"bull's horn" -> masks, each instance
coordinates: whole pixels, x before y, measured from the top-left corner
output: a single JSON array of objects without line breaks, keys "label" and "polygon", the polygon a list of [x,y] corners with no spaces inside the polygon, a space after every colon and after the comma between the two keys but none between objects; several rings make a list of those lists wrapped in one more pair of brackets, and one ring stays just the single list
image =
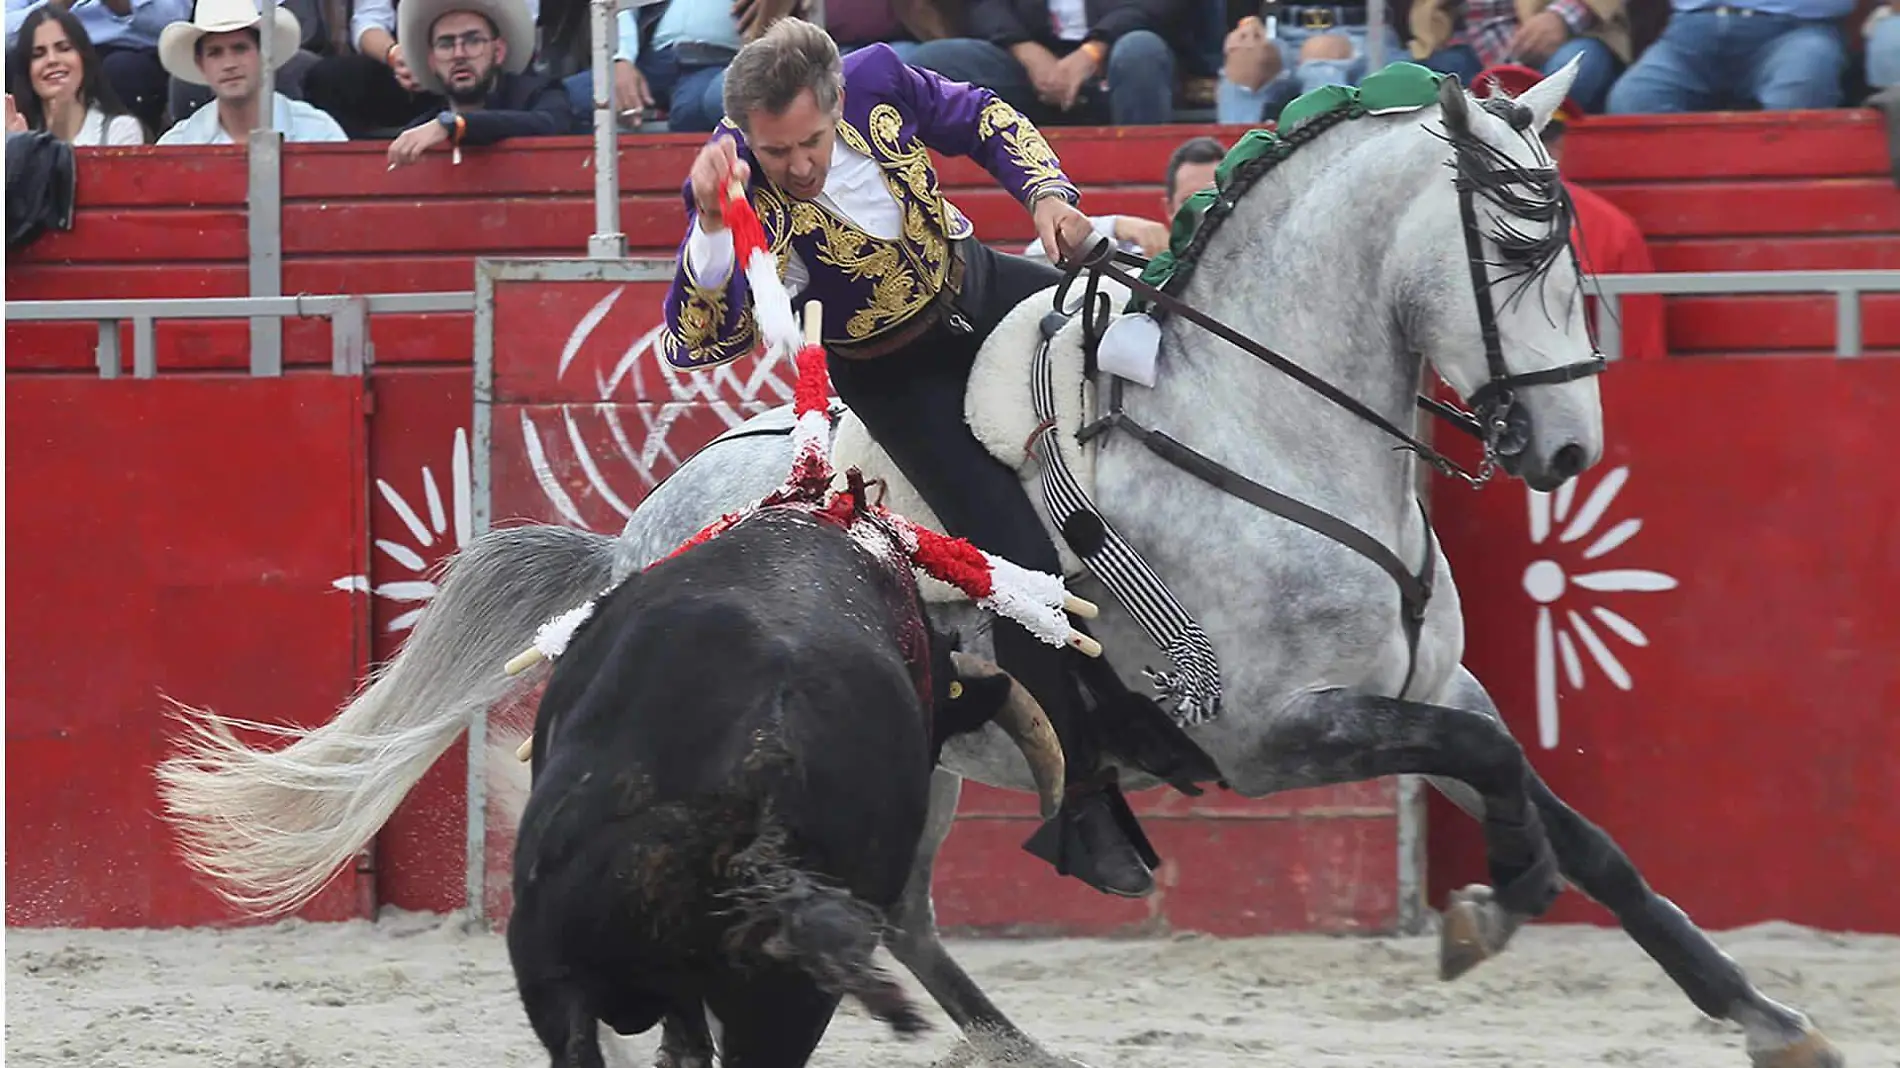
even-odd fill
[{"label": "bull's horn", "polygon": [[531,735],[523,741],[516,751],[516,756],[519,762],[528,762],[532,755],[533,737]]},{"label": "bull's horn", "polygon": [[1071,594],[1065,594],[1063,604],[1065,610],[1078,616],[1088,619],[1096,618],[1100,613],[1097,604]]},{"label": "bull's horn", "polygon": [[[1062,747],[1044,710],[1024,686],[1011,677],[1009,691],[1004,703],[994,716],[994,720],[1011,738],[1025,757],[1037,785],[1042,819],[1054,818],[1060,807],[1063,794],[1066,766]],[[959,676],[984,677],[1007,674],[993,663],[967,653],[956,651],[951,654],[953,666]]]}]

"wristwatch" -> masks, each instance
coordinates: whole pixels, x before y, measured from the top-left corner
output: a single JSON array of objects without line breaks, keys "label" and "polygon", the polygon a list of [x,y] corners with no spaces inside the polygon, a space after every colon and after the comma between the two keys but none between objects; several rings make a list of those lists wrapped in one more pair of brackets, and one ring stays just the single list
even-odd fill
[{"label": "wristwatch", "polygon": [[451,109],[444,109],[437,115],[437,122],[442,125],[446,132],[453,134],[456,126],[456,113]]}]

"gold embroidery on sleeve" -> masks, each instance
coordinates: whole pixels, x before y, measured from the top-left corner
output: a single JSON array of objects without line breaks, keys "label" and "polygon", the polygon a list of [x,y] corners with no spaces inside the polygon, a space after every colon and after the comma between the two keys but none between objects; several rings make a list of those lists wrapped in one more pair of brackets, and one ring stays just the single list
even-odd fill
[{"label": "gold embroidery on sleeve", "polygon": [[978,135],[983,141],[1000,136],[1004,154],[1012,164],[1023,172],[1025,185],[1023,195],[1026,202],[1045,189],[1060,189],[1079,197],[1079,193],[1063,174],[1059,161],[1046,139],[1022,114],[998,97],[990,101],[979,114]]}]

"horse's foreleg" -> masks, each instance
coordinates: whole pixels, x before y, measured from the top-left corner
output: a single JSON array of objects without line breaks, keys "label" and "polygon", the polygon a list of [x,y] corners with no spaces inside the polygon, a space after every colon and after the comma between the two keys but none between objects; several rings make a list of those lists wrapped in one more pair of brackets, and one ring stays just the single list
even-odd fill
[{"label": "horse's foreleg", "polygon": [[903,895],[890,918],[895,931],[888,946],[894,957],[910,971],[958,1026],[975,1051],[994,1063],[1055,1066],[1067,1063],[1044,1052],[1030,1036],[1020,1030],[987,996],[948,953],[937,932],[931,889],[936,855],[951,830],[960,793],[961,778],[940,768],[932,775],[928,819]]},{"label": "horse's foreleg", "polygon": [[[1533,770],[1526,769],[1526,789],[1542,818],[1564,874],[1576,887],[1614,913],[1625,930],[1705,1014],[1737,1023],[1744,1029],[1752,1062],[1759,1068],[1840,1068],[1845,1059],[1802,1013],[1770,1000],[1754,988],[1739,965],[1711,941],[1678,906],[1651,889],[1628,857],[1609,835],[1564,803]],[[1474,677],[1461,670],[1454,684],[1457,703],[1502,722],[1491,699]],[[1469,812],[1473,801],[1447,784],[1436,784]],[[1487,906],[1469,898],[1453,907],[1468,913]]]},{"label": "horse's foreleg", "polygon": [[1463,914],[1448,916],[1448,951],[1441,960],[1441,974],[1456,974],[1498,951],[1522,922],[1545,913],[1564,885],[1538,809],[1525,790],[1529,769],[1521,748],[1498,718],[1468,709],[1334,690],[1309,694],[1292,702],[1272,719],[1253,759],[1234,781],[1242,794],[1338,784],[1401,774],[1419,774],[1458,781],[1480,799],[1489,868],[1497,889],[1482,888],[1482,903]]},{"label": "horse's foreleg", "polygon": [[1721,950],[1679,907],[1649,887],[1632,862],[1610,836],[1560,800],[1533,771],[1529,785],[1532,797],[1542,814],[1566,876],[1582,891],[1613,912],[1630,937],[1653,958],[1701,1011],[1714,1018],[1730,1020],[1744,1028],[1751,1061],[1759,1068],[1840,1068],[1845,1057],[1799,1012],[1769,999],[1754,988],[1738,963]]}]

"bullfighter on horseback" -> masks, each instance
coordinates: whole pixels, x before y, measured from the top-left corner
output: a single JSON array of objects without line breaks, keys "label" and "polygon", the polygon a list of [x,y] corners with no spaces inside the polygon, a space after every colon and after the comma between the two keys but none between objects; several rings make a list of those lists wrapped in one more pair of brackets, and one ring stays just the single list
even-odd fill
[{"label": "bullfighter on horseback", "polygon": [[[928,149],[974,159],[1029,211],[1052,263],[1091,235],[1091,221],[1076,207],[1080,196],[1044,138],[1023,116],[990,91],[907,65],[882,43],[842,56],[830,36],[809,22],[787,17],[739,52],[725,74],[725,117],[695,160],[684,191],[690,222],[667,298],[661,352],[674,367],[704,369],[751,352],[760,337],[720,204],[729,182],[742,183],[792,297],[822,300],[828,365],[838,393],[932,508],[948,532],[1023,567],[1060,575],[1059,557],[1016,473],[991,455],[964,422],[964,391],[984,339],[1019,302],[1062,281],[1055,268],[988,247],[974,237],[970,221],[943,197]],[[1070,785],[1061,811],[1025,843],[1025,849],[1100,890],[1130,897],[1152,892],[1154,855],[1112,779],[1099,772],[1097,732],[1113,724],[1080,722],[1079,652],[1043,643],[1017,623],[999,618],[993,634],[997,662],[1023,683],[1048,712],[1067,754]],[[1128,704],[1113,700],[1096,693],[1096,716]]]}]

